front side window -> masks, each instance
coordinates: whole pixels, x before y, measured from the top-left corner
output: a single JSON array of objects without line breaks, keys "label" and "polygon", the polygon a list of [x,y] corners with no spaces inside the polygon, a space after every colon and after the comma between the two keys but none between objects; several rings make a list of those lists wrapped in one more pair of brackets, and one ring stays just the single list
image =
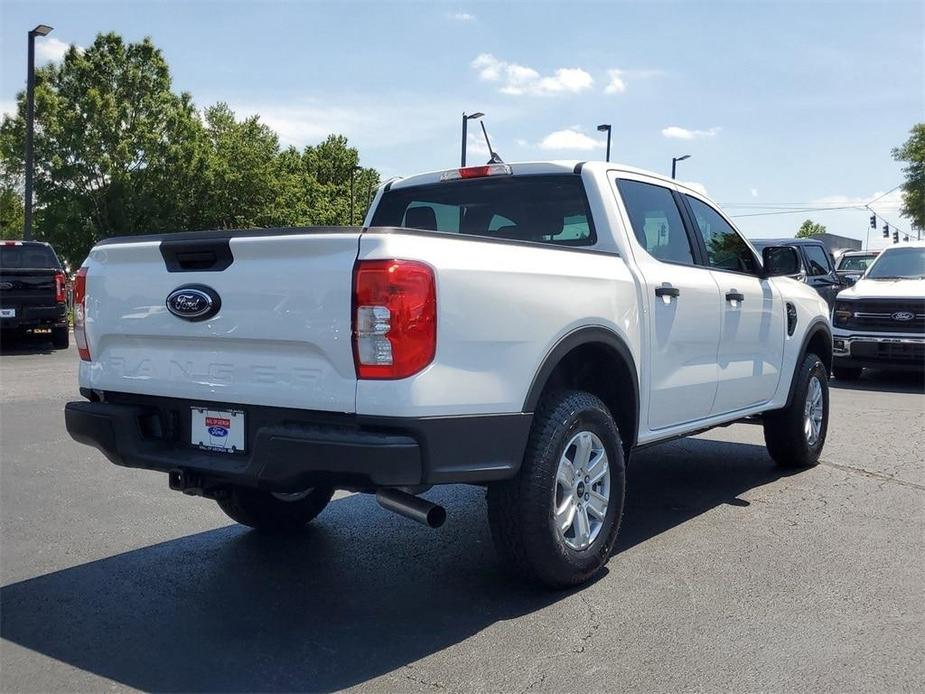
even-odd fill
[{"label": "front side window", "polygon": [[804,248],[808,264],[807,273],[812,276],[826,275],[831,272],[831,265],[827,253],[821,246],[811,245],[806,245]]},{"label": "front side window", "polygon": [[691,196],[685,196],[691,207],[699,233],[702,235],[706,248],[709,265],[717,269],[752,274],[756,273],[756,263],[753,253],[739,233],[711,206]]},{"label": "front side window", "polygon": [[617,186],[624,203],[636,239],[649,255],[660,261],[692,265],[694,261],[690,240],[685,230],[681,215],[671,191],[661,186],[631,180],[617,179]]},{"label": "front side window", "polygon": [[589,246],[597,242],[590,211],[580,176],[568,174],[493,176],[392,189],[384,194],[373,216],[372,225],[414,228],[420,230],[526,241],[566,246]]}]

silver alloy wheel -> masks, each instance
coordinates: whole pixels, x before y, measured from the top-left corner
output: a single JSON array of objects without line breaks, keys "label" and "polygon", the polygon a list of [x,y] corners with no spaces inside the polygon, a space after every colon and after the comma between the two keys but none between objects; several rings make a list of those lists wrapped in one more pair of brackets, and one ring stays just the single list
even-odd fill
[{"label": "silver alloy wheel", "polygon": [[557,532],[567,546],[575,550],[586,549],[596,540],[604,524],[607,512],[611,490],[611,480],[608,457],[602,441],[597,435],[589,431],[580,431],[573,436],[566,446],[557,470],[553,512]]},{"label": "silver alloy wheel", "polygon": [[807,390],[807,394],[804,409],[804,432],[808,442],[811,446],[816,444],[821,434],[822,423],[824,411],[824,404],[822,386],[818,376],[813,376],[810,381]]},{"label": "silver alloy wheel", "polygon": [[300,492],[284,493],[271,493],[274,498],[286,502],[293,502],[302,500],[311,494],[314,490],[314,488],[309,488]]}]

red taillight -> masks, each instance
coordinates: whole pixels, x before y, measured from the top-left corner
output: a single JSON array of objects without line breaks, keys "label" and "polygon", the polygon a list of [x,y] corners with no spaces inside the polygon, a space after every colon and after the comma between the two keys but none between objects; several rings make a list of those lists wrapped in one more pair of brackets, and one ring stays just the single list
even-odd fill
[{"label": "red taillight", "polygon": [[449,181],[463,179],[477,178],[498,175],[512,175],[512,170],[509,165],[501,163],[502,164],[491,164],[487,165],[466,167],[444,171],[441,176],[441,181]]},{"label": "red taillight", "polygon": [[91,361],[91,357],[87,340],[85,328],[86,312],[85,308],[86,300],[86,281],[87,267],[81,267],[76,274],[74,285],[74,332],[80,358],[85,361]]},{"label": "red taillight", "polygon": [[398,379],[410,376],[420,371],[434,359],[436,344],[436,294],[434,272],[428,265],[419,262],[403,260],[369,260],[356,262],[354,274],[353,313],[353,347],[357,377],[363,379]]},{"label": "red taillight", "polygon": [[66,277],[63,271],[56,271],[55,278],[56,302],[63,303],[66,301]]}]

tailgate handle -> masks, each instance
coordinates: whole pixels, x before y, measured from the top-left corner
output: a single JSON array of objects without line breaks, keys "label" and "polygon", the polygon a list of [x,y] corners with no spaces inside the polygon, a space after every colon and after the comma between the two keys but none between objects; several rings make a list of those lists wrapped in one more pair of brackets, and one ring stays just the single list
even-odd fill
[{"label": "tailgate handle", "polygon": [[228,237],[205,239],[168,239],[160,242],[160,251],[166,265],[168,272],[220,272],[230,266],[234,260],[231,251]]}]

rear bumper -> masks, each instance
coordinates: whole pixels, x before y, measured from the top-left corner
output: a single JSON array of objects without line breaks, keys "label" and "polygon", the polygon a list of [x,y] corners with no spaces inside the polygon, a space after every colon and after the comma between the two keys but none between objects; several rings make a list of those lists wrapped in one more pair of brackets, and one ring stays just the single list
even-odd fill
[{"label": "rear bumper", "polygon": [[27,306],[11,307],[16,309],[16,317],[0,319],[0,329],[7,330],[60,327],[67,325],[67,318],[66,307],[63,303],[55,306]]},{"label": "rear bumper", "polygon": [[925,370],[925,337],[897,336],[886,334],[851,334],[836,331],[833,335],[833,357],[835,366],[848,367],[905,370]]},{"label": "rear bumper", "polygon": [[[197,475],[213,484],[232,484],[278,491],[297,491],[321,482],[345,488],[360,488],[465,482],[474,483],[509,478],[519,469],[533,416],[528,414],[419,418],[385,418],[221,403],[209,403],[122,394],[103,394],[103,401],[76,401],[65,405],[66,428],[74,440],[97,448],[113,463],[121,466]],[[244,454],[206,452],[188,445],[191,406],[244,410],[247,424]]]}]

